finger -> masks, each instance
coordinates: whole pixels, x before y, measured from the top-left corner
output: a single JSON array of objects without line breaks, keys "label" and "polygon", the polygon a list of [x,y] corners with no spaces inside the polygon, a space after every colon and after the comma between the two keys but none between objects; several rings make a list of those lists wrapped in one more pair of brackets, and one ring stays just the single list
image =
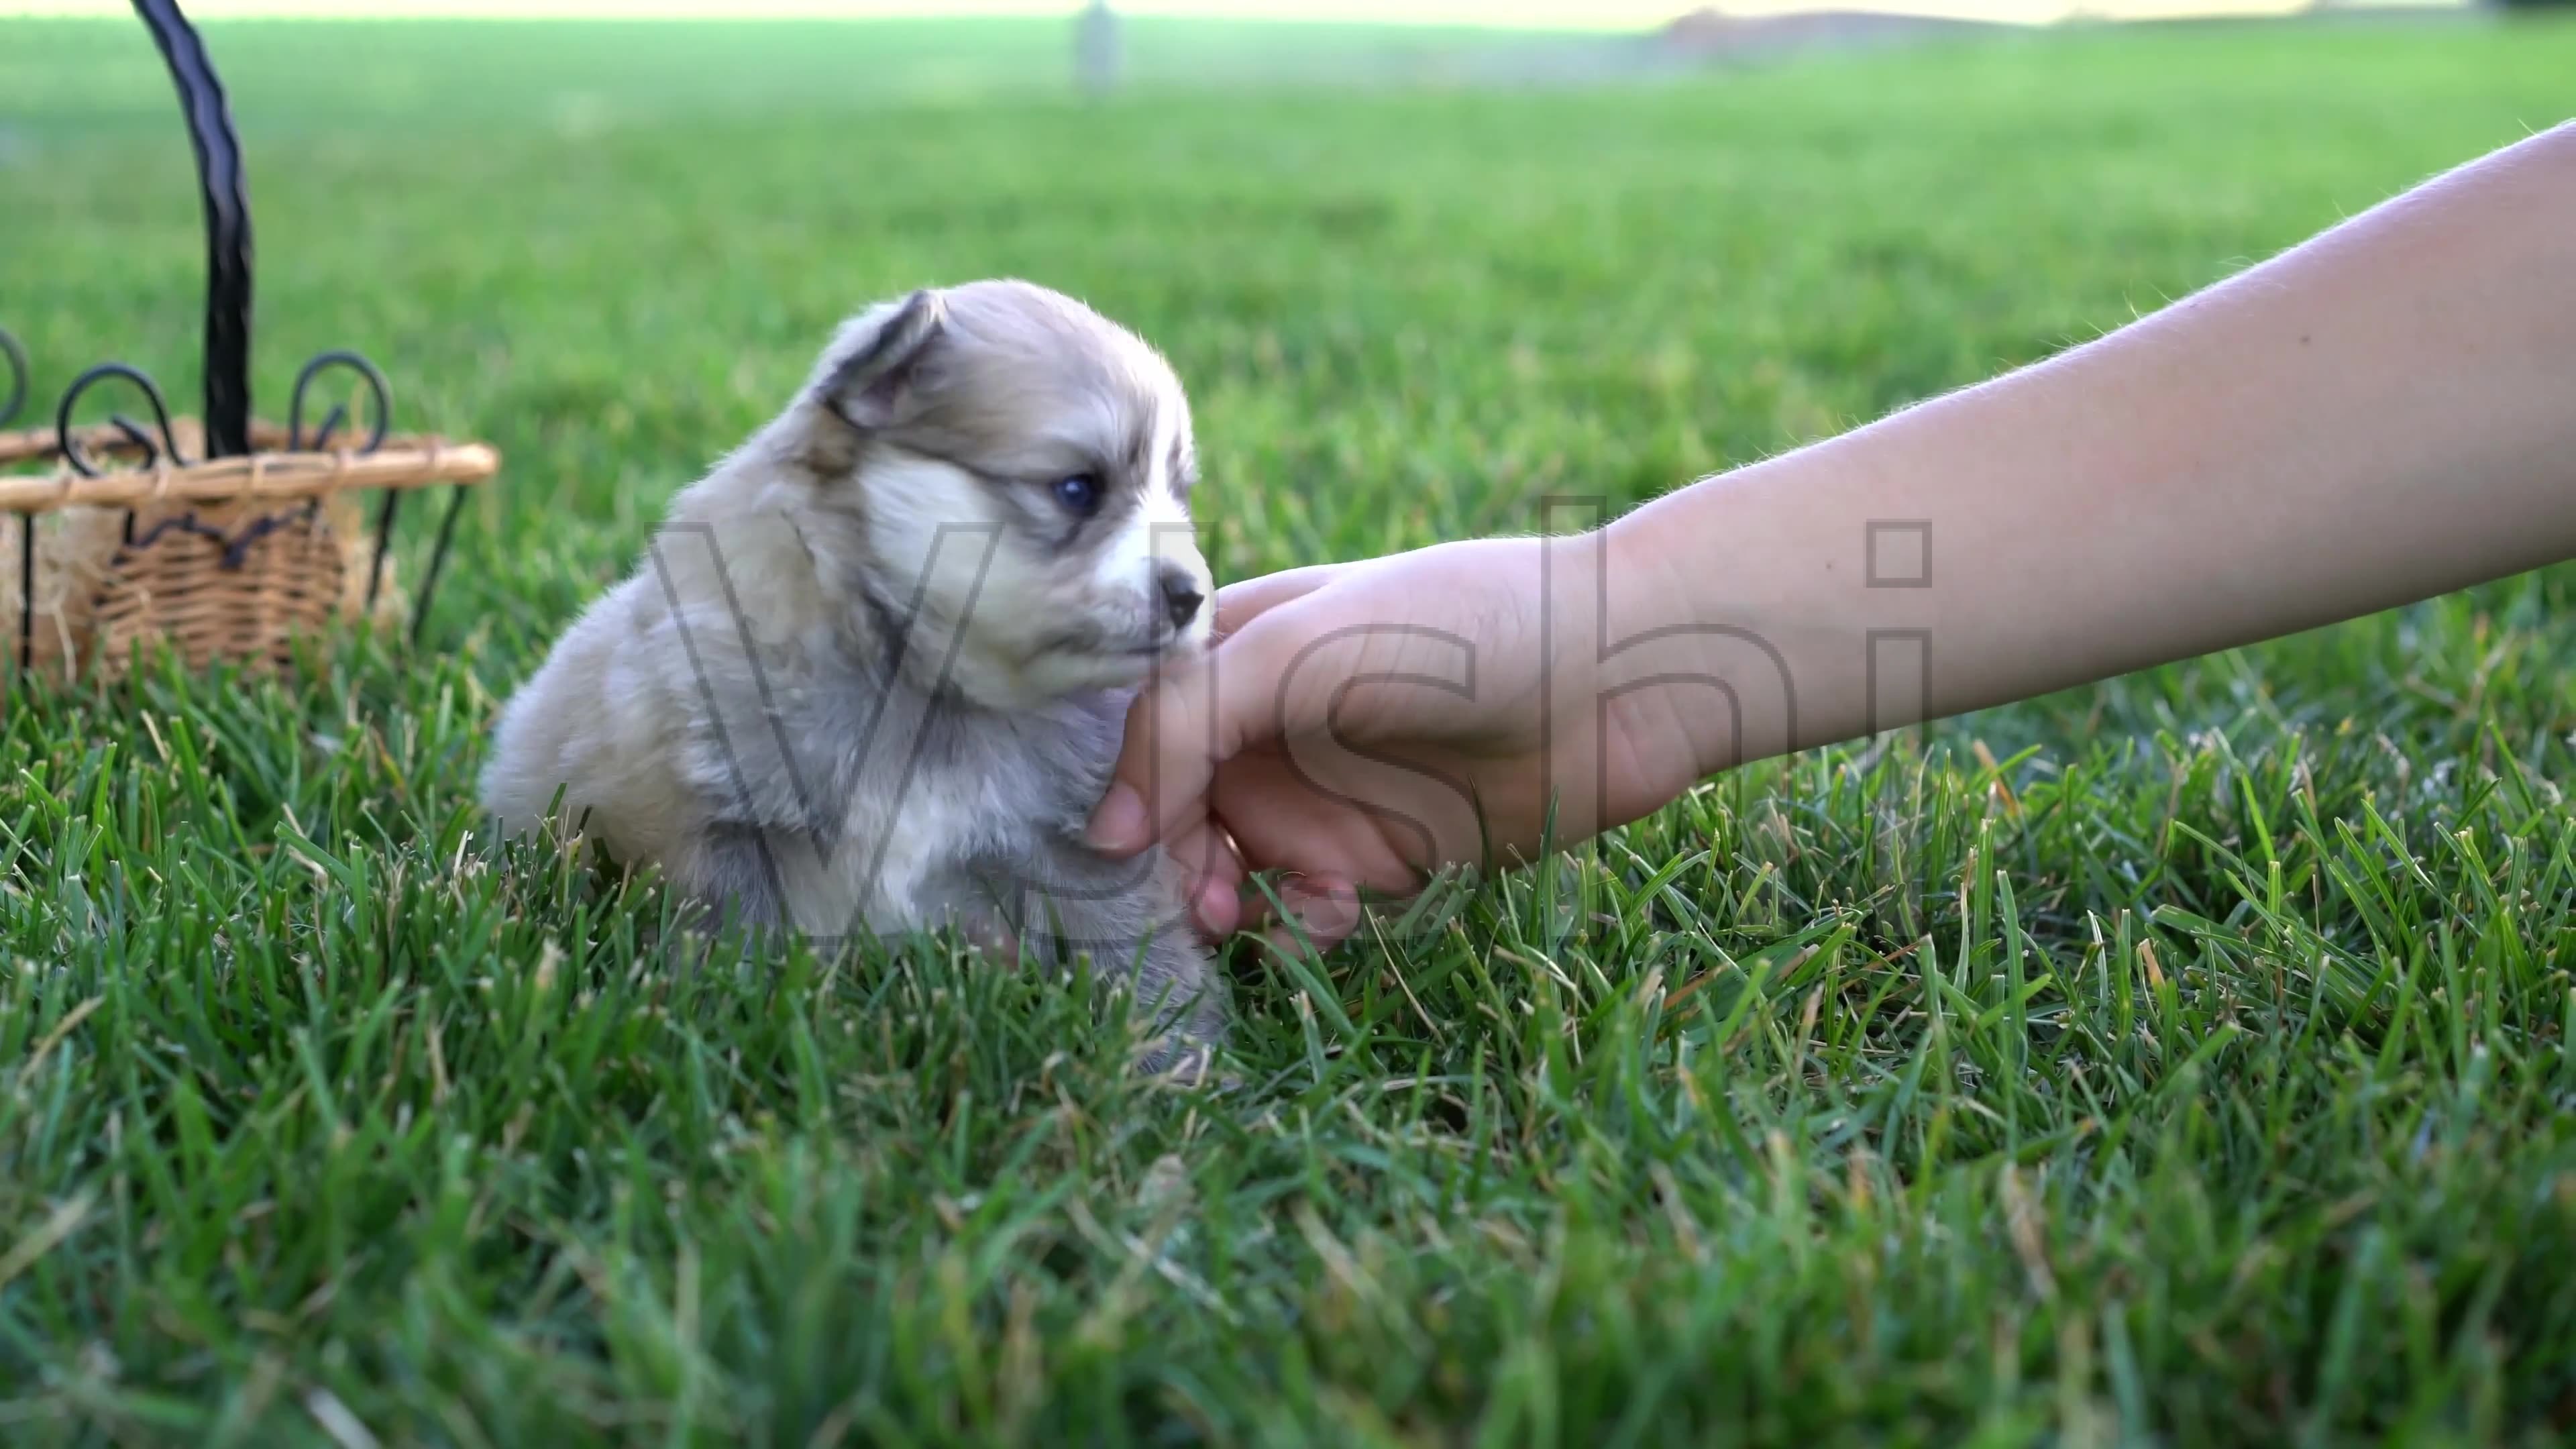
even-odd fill
[{"label": "finger", "polygon": [[1241,876],[1239,850],[1218,825],[1202,815],[1186,822],[1165,836],[1165,852],[1180,874],[1185,892],[1193,894],[1211,879],[1233,881]]},{"label": "finger", "polygon": [[1281,670],[1293,656],[1291,614],[1272,606],[1193,662],[1164,673],[1145,689],[1131,710],[1111,785],[1086,826],[1086,839],[1097,849],[1116,857],[1132,856],[1207,814],[1205,797],[1218,767],[1249,744],[1278,734],[1285,701],[1276,697]]},{"label": "finger", "polygon": [[1339,945],[1356,931],[1362,917],[1357,890],[1351,883],[1332,877],[1313,877],[1286,884],[1278,893],[1279,903],[1289,914],[1268,927],[1263,936],[1275,947],[1290,954],[1303,954],[1309,950],[1319,955]]},{"label": "finger", "polygon": [[1181,869],[1182,898],[1197,929],[1210,940],[1221,940],[1239,928],[1240,910],[1234,905],[1246,873],[1237,846],[1220,830],[1201,819],[1170,838],[1166,848]]},{"label": "finger", "polygon": [[1248,868],[1246,877],[1233,892],[1233,932],[1260,932],[1280,919],[1272,904],[1272,894],[1283,889],[1286,878],[1276,879],[1266,884],[1252,879]]},{"label": "finger", "polygon": [[[1354,798],[1324,788],[1281,751],[1249,751],[1226,764],[1208,793],[1208,814],[1226,831],[1247,871],[1283,871],[1355,882],[1367,890],[1399,898],[1413,894],[1421,885],[1421,872],[1390,836],[1381,819],[1366,812]],[[1256,897],[1246,907],[1258,913],[1268,904]]]},{"label": "finger", "polygon": [[1226,638],[1258,616],[1317,589],[1344,570],[1345,565],[1329,564],[1289,569],[1227,585],[1218,591],[1211,633],[1216,640]]},{"label": "finger", "polygon": [[1206,940],[1222,943],[1245,925],[1241,898],[1237,890],[1212,883],[1203,888],[1193,904],[1192,920]]}]

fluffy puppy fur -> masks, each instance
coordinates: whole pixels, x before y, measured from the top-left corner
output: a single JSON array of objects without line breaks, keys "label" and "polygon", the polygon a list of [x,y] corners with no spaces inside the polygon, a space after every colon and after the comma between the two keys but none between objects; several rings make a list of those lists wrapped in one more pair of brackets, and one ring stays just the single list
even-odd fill
[{"label": "fluffy puppy fur", "polygon": [[1131,968],[1141,1001],[1169,1012],[1149,1069],[1200,1059],[1219,1036],[1224,1009],[1209,957],[1191,937],[1168,860],[1106,861],[1078,834],[1115,761],[1126,705],[1155,662],[1205,646],[1214,591],[1189,523],[1196,468],[1188,403],[1172,368],[1149,345],[1068,297],[1024,282],[992,280],[882,302],[843,325],[792,405],[674,501],[643,566],[576,621],[500,716],[482,797],[505,835],[576,830],[625,863],[649,862],[705,907],[827,938],[862,929],[879,935],[955,925],[986,944]]}]

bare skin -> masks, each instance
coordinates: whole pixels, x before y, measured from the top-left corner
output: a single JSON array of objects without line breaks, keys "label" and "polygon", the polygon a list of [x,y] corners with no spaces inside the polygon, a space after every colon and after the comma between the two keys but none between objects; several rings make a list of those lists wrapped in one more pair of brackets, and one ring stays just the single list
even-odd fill
[{"label": "bare skin", "polygon": [[1138,699],[1114,783],[1090,824],[1095,845],[1122,855],[1164,839],[1194,871],[1194,914],[1213,936],[1261,923],[1247,872],[1290,872],[1285,901],[1320,946],[1354,928],[1359,890],[1401,897],[1446,863],[1508,864],[1539,846],[1554,801],[1556,841],[1567,844],[1655,811],[1704,777],[1747,761],[2022,699],[2356,617],[2576,557],[2576,122],[2465,165],[2234,277],[2086,345],[1796,452],[1701,481],[1575,536],[1474,541],[1252,579],[1219,593],[1215,649]]}]

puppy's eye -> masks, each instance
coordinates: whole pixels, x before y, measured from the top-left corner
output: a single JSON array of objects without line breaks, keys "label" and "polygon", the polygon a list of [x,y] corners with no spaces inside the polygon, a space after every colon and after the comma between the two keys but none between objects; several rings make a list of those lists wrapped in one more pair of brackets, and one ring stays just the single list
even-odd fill
[{"label": "puppy's eye", "polygon": [[1087,515],[1095,511],[1102,501],[1103,491],[1100,480],[1095,474],[1083,473],[1062,478],[1053,485],[1053,494],[1058,503],[1074,513]]}]

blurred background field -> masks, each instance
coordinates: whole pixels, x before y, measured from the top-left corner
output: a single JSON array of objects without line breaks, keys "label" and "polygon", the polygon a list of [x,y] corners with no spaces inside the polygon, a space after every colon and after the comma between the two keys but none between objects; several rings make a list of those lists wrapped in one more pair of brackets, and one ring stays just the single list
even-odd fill
[{"label": "blurred background field", "polygon": [[[1639,37],[1130,20],[1125,88],[1105,105],[1076,95],[1065,26],[1029,19],[828,24],[234,23],[209,28],[247,141],[258,223],[260,396],[281,397],[295,361],[326,345],[357,345],[393,365],[402,423],[491,435],[512,458],[511,483],[479,500],[488,629],[544,628],[565,597],[509,587],[514,572],[584,589],[634,548],[657,500],[778,404],[834,318],[870,298],[928,280],[1014,272],[1077,292],[1149,334],[1179,361],[1204,411],[1216,518],[1249,568],[1509,526],[1548,490],[1598,491],[1623,504],[1698,473],[1825,433],[2099,331],[2450,163],[2548,122],[2566,102],[2567,28],[2438,19],[1982,33],[1576,86],[1462,81],[1495,58],[1650,45]],[[128,23],[13,22],[0,56],[0,202],[11,218],[5,312],[36,358],[39,399],[99,355],[129,356],[189,392],[202,264],[189,161],[158,59]]]},{"label": "blurred background field", "polygon": [[[1658,1443],[1727,1427],[1756,1442],[2545,1442],[2576,1420],[2576,1180],[2564,952],[2576,936],[2567,571],[1921,731],[1875,758],[1838,750],[1743,772],[1621,837],[1579,917],[1522,881],[1410,956],[1359,944],[1320,964],[1238,960],[1252,1087],[1223,1101],[1148,1094],[1067,988],[1001,981],[933,948],[676,978],[642,941],[660,906],[472,841],[470,783],[494,702],[640,549],[664,499],[781,405],[841,315],[920,283],[1017,273],[1079,294],[1162,345],[1194,392],[1219,577],[1533,526],[1543,496],[1598,495],[1613,509],[2089,338],[2470,157],[2576,115],[2576,24],[2461,10],[1925,32],[1687,59],[1649,34],[1130,18],[1120,86],[1084,95],[1061,18],[729,23],[209,22],[246,144],[258,227],[258,394],[273,411],[308,353],[358,346],[392,375],[398,425],[497,442],[506,472],[473,499],[423,657],[354,648],[312,696],[158,683],[131,699],[32,700],[0,726],[0,1442],[390,1442],[1085,1442]],[[0,321],[28,344],[40,401],[110,355],[193,397],[203,253],[188,153],[160,62],[132,20],[0,19]]]}]

